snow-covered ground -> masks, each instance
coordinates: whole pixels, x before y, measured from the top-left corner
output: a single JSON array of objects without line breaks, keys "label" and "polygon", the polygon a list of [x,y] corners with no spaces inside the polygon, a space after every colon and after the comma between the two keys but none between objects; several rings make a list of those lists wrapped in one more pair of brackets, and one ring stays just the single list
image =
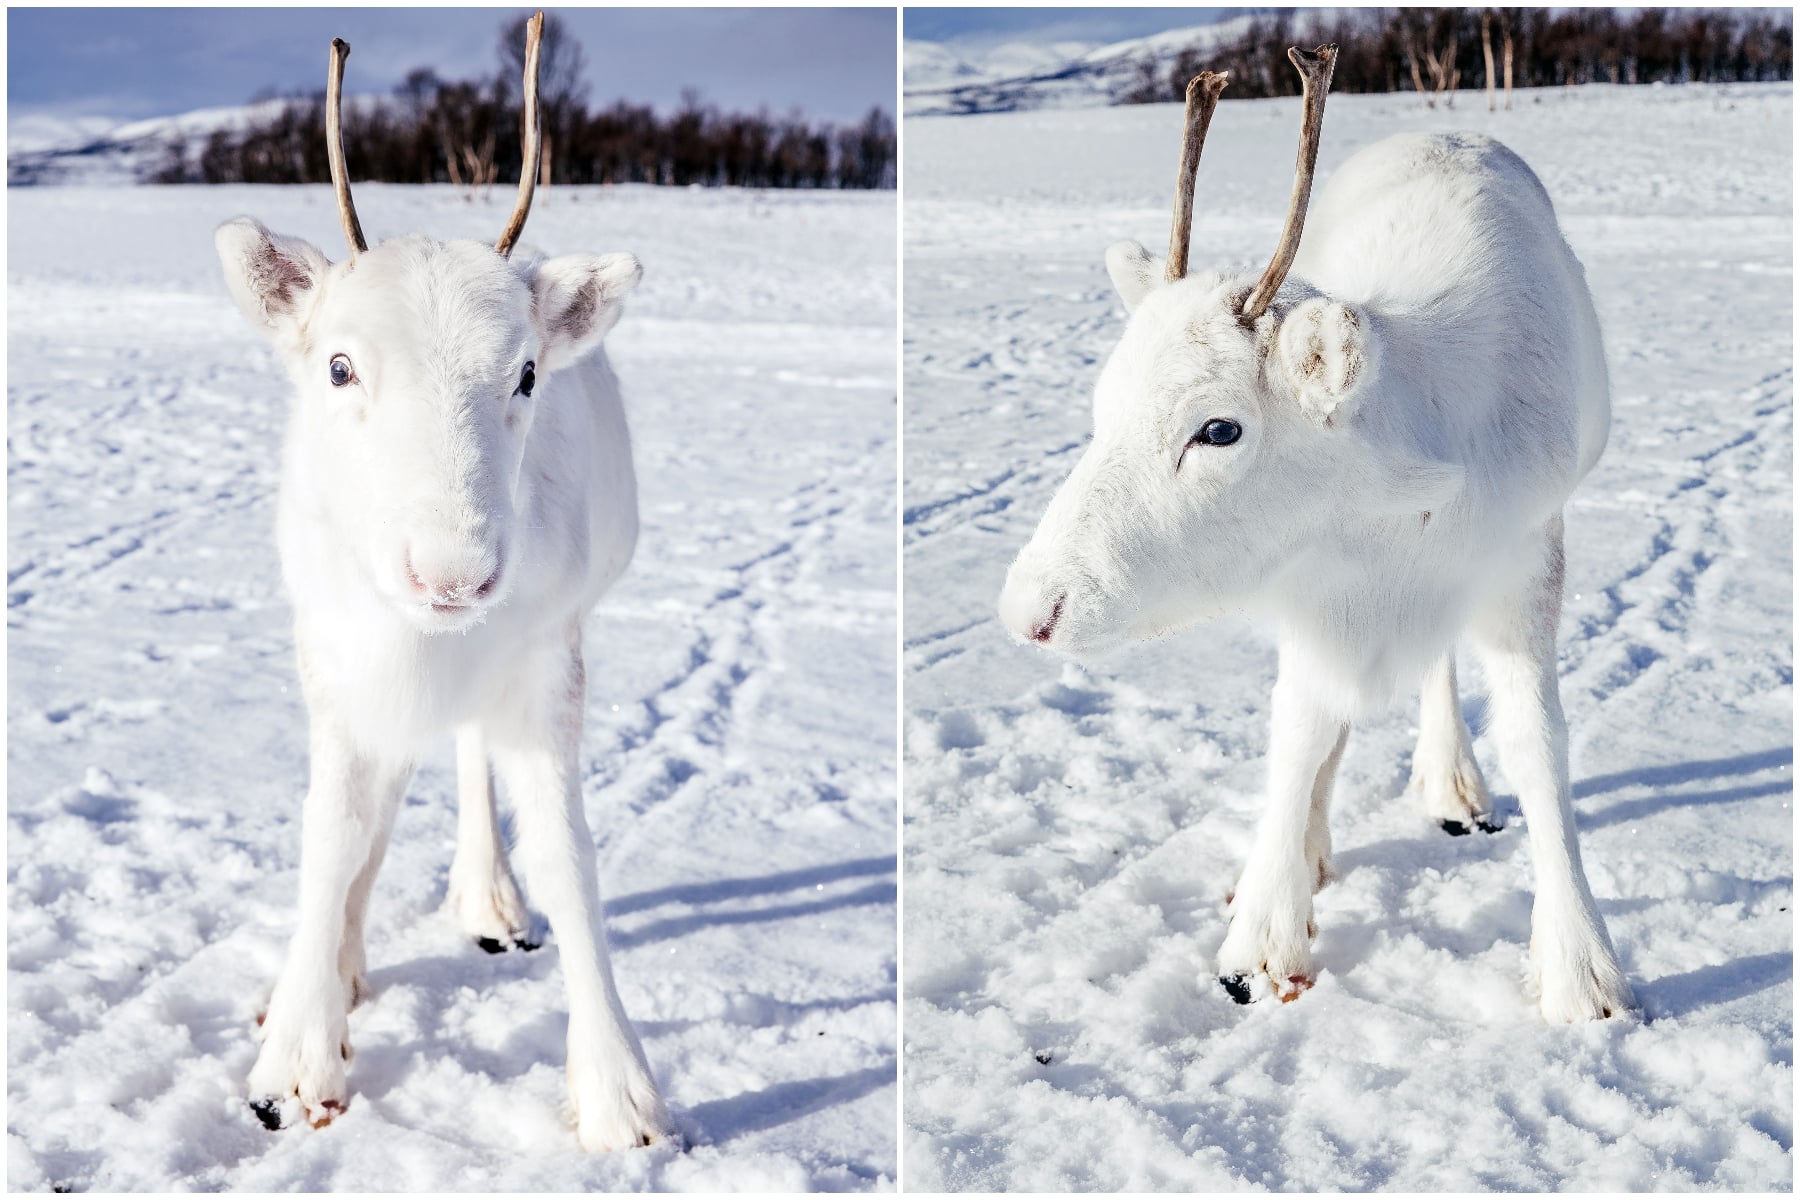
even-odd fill
[{"label": "snow-covered ground", "polygon": [[[1321,172],[1397,130],[1465,128],[1494,132],[1540,172],[1593,285],[1615,374],[1611,447],[1570,504],[1562,671],[1587,872],[1644,1010],[1633,1018],[1559,1029],[1542,1024],[1524,991],[1531,867],[1515,800],[1502,833],[1450,839],[1401,798],[1417,715],[1402,710],[1356,729],[1339,776],[1334,827],[1341,878],[1317,897],[1319,984],[1294,1004],[1235,1005],[1209,977],[1231,887],[1258,814],[1274,649],[1246,626],[1212,624],[1080,670],[1008,641],[992,610],[1005,570],[1085,443],[1092,383],[1123,322],[1101,264],[1104,246],[1123,236],[1164,247],[1181,117],[1176,106],[907,120],[905,235],[905,1150],[908,1189],[1790,1189],[1792,1185],[1792,102],[1789,86],[1523,92],[1516,112],[1492,115],[1469,93],[1447,114],[1398,97],[1335,96],[1326,117]],[[1214,121],[1199,176],[1194,262],[1267,262],[1292,180],[1297,101],[1225,102]],[[1507,790],[1481,737],[1477,752],[1499,792]]]},{"label": "snow-covered ground", "polygon": [[[525,236],[547,250],[635,250],[647,274],[609,342],[633,421],[645,526],[633,567],[590,619],[585,792],[624,1000],[691,1146],[584,1157],[563,1117],[565,999],[554,939],[536,953],[482,954],[440,910],[455,831],[448,743],[413,783],[371,906],[371,999],[352,1016],[351,1105],[328,1129],[267,1133],[243,1103],[259,1012],[292,928],[306,737],[272,532],[277,448],[288,392],[273,355],[229,303],[211,244],[215,224],[243,212],[341,255],[343,246],[328,188],[13,190],[8,288],[9,505],[8,1184],[18,1190],[890,1188],[896,1178],[894,196],[629,189],[542,192]],[[470,206],[448,188],[361,187],[356,196],[370,239],[410,230],[493,239],[512,203],[509,188]]]}]

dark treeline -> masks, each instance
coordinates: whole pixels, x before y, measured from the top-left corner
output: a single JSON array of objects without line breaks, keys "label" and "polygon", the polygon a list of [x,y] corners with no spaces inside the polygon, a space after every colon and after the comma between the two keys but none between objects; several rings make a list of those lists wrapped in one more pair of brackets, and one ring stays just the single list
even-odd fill
[{"label": "dark treeline", "polygon": [[1210,50],[1185,50],[1170,70],[1147,59],[1124,101],[1134,103],[1181,100],[1188,80],[1201,70],[1230,70],[1226,99],[1299,95],[1299,77],[1285,57],[1288,45],[1336,42],[1340,52],[1331,83],[1333,92],[1418,91],[1433,95],[1486,85],[1489,52],[1499,86],[1509,49],[1513,87],[1595,83],[1759,82],[1792,79],[1792,24],[1789,10],[1569,9],[1410,8],[1284,12],[1253,19],[1242,34]]},{"label": "dark treeline", "polygon": [[[796,115],[723,113],[688,90],[678,111],[661,118],[652,108],[623,102],[591,112],[586,105],[580,48],[552,14],[546,22],[539,90],[545,156],[540,178],[554,184],[638,183],[793,188],[893,188],[897,147],[894,120],[878,107],[856,125],[814,124]],[[449,82],[424,68],[413,71],[390,97],[346,102],[342,130],[351,179],[409,183],[449,183],[472,190],[518,179],[522,157],[522,18],[502,31],[499,44],[502,69],[488,80]],[[329,181],[323,92],[289,98],[242,128],[215,130],[203,145],[173,144],[156,182],[253,183],[316,183]]]}]

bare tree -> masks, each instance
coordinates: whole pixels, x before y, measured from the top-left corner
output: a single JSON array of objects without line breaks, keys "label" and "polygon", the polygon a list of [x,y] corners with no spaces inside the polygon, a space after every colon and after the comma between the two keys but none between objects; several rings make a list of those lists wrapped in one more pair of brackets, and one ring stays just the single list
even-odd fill
[{"label": "bare tree", "polygon": [[[585,103],[588,89],[583,77],[587,65],[583,49],[566,24],[554,13],[546,13],[540,50],[538,91],[542,128],[542,154],[540,166],[540,185],[548,187],[553,175],[552,147],[559,142],[573,140],[574,126],[585,119]],[[522,16],[504,23],[499,34],[498,47],[502,83],[509,85],[523,76],[525,64],[524,29],[528,17]]]},{"label": "bare tree", "polygon": [[1492,10],[1484,8],[1481,15],[1481,32],[1485,71],[1486,88],[1488,99],[1488,109],[1490,113],[1495,111],[1495,66],[1491,36]]},{"label": "bare tree", "polygon": [[417,172],[420,183],[433,182],[435,165],[429,132],[433,123],[433,115],[443,82],[430,67],[419,67],[410,71],[393,92],[401,104],[403,120],[402,134],[411,169]]},{"label": "bare tree", "polygon": [[[539,101],[543,107],[565,106],[585,99],[587,89],[582,77],[586,67],[584,51],[562,20],[555,13],[546,13],[540,50]],[[520,16],[504,24],[499,35],[498,47],[502,78],[510,82],[522,79],[525,69],[527,16]]]},{"label": "bare tree", "polygon": [[1401,43],[1415,93],[1426,97],[1428,107],[1435,107],[1435,99],[1429,95],[1421,74],[1419,63],[1419,55],[1415,45],[1413,30],[1409,22],[1400,22]]},{"label": "bare tree", "polygon": [[1499,14],[1503,47],[1504,94],[1504,110],[1510,111],[1512,104],[1513,74],[1513,50],[1514,46],[1511,17],[1507,9],[1500,9]]},{"label": "bare tree", "polygon": [[478,152],[472,143],[466,142],[459,148],[465,165],[469,191],[467,198],[471,201],[479,188],[485,201],[491,193],[491,186],[498,177],[499,169],[495,159],[496,137],[494,129],[490,126]]},{"label": "bare tree", "polygon": [[412,69],[395,89],[395,95],[404,101],[406,113],[415,124],[422,122],[435,103],[439,89],[444,86],[435,71],[427,66]]},{"label": "bare tree", "polygon": [[1458,10],[1402,9],[1398,17],[1401,45],[1416,91],[1425,96],[1428,107],[1435,109],[1438,97],[1444,97],[1446,107],[1452,106],[1454,92],[1460,81],[1460,69],[1456,66]]},{"label": "bare tree", "polygon": [[472,201],[478,189],[487,187],[498,177],[499,165],[496,159],[496,124],[508,110],[497,85],[491,100],[474,84],[459,83],[440,86],[434,106],[433,123],[450,182],[465,192],[465,200]]}]

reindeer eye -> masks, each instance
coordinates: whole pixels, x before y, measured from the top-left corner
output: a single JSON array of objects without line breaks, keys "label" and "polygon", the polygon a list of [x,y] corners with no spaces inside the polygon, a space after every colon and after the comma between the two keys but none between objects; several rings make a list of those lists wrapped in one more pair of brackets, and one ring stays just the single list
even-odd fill
[{"label": "reindeer eye", "polygon": [[346,355],[338,354],[332,357],[329,364],[329,377],[333,387],[343,387],[350,383],[355,377],[354,368]]},{"label": "reindeer eye", "polygon": [[529,397],[535,385],[535,362],[527,362],[523,369],[517,391]]},{"label": "reindeer eye", "polygon": [[1206,422],[1192,440],[1193,443],[1215,446],[1227,446],[1236,442],[1241,435],[1241,427],[1235,422],[1222,419],[1214,419]]}]

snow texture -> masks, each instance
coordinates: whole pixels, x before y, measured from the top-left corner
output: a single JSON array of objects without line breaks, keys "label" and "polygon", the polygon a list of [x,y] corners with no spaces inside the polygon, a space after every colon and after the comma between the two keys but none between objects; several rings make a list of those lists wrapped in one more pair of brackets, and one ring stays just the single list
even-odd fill
[{"label": "snow texture", "polygon": [[[1532,874],[1521,818],[1483,738],[1476,749],[1509,822],[1499,834],[1446,837],[1403,795],[1417,710],[1399,710],[1355,729],[1339,777],[1333,825],[1340,878],[1317,896],[1319,984],[1293,1004],[1234,1005],[1210,975],[1259,804],[1274,646],[1247,624],[1210,623],[1082,669],[1009,642],[993,613],[1005,570],[1086,442],[1092,384],[1123,323],[1101,252],[1120,237],[1165,246],[1181,117],[1176,106],[907,120],[905,300],[905,1156],[907,1189],[1790,1190],[1792,1185],[1792,88],[1774,85],[1523,92],[1514,112],[1490,115],[1474,93],[1433,114],[1406,97],[1334,96],[1325,119],[1321,174],[1374,140],[1405,129],[1475,129],[1499,136],[1539,172],[1588,275],[1607,336],[1615,402],[1610,449],[1570,503],[1561,665],[1586,871],[1644,1011],[1625,1020],[1548,1028],[1524,991]],[[1298,101],[1225,102],[1213,123],[1199,177],[1193,262],[1262,265],[1274,247],[1292,178]]]},{"label": "snow texture", "polygon": [[[440,909],[455,835],[449,739],[412,784],[372,901],[369,953],[374,996],[351,1016],[350,1108],[327,1129],[267,1133],[243,1102],[260,1011],[293,925],[306,738],[272,530],[277,453],[289,390],[274,357],[230,304],[211,245],[214,225],[240,212],[342,254],[329,188],[15,189],[9,283],[9,1186],[35,1190],[286,1190],[891,1189],[896,1178],[894,197],[625,188],[540,191],[526,238],[549,252],[634,250],[647,272],[609,343],[633,423],[645,526],[632,569],[590,618],[585,790],[621,993],[691,1147],[583,1156],[565,1119],[565,1000],[555,939],[534,953],[482,954]],[[411,231],[492,239],[511,206],[510,188],[470,205],[449,188],[357,187],[370,239]]]}]

